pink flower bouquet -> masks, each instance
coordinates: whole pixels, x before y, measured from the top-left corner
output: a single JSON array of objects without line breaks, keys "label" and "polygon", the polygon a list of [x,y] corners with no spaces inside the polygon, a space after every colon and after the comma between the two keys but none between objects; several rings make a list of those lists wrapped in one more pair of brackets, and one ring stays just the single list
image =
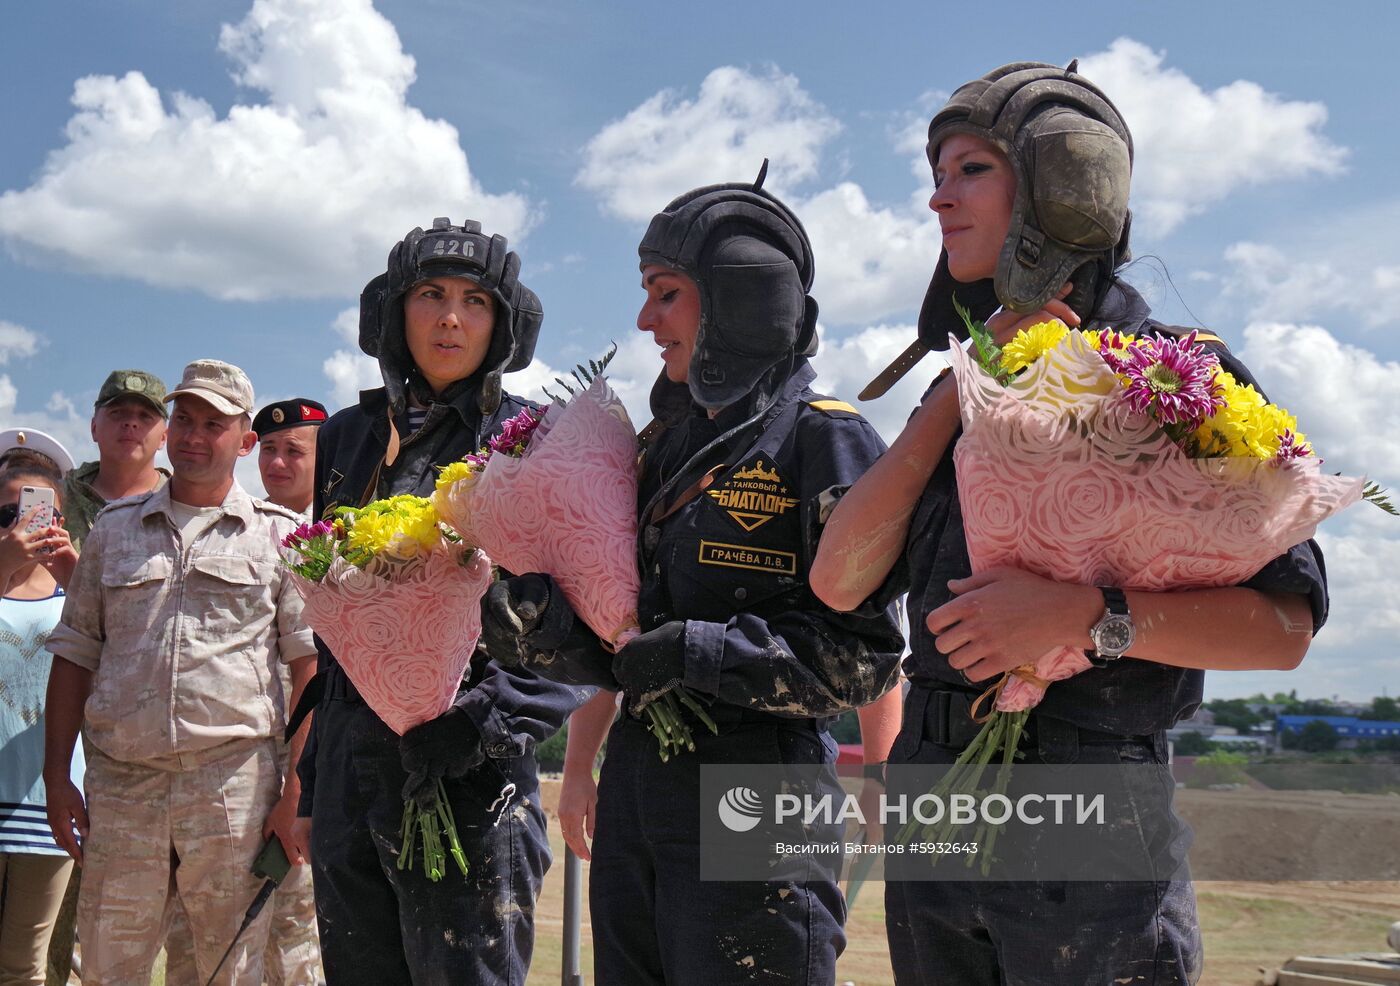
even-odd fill
[{"label": "pink flower bouquet", "polygon": [[498,565],[513,573],[541,572],[553,577],[577,615],[614,651],[638,632],[636,609],[639,584],[636,556],[637,443],[627,412],[601,375],[566,403],[553,403],[543,413],[527,411],[509,422],[483,453],[447,467],[440,478],[433,500],[442,519],[467,542],[480,545]]},{"label": "pink flower bouquet", "polygon": [[[364,700],[393,731],[399,735],[446,712],[454,701],[481,631],[480,601],[491,581],[491,562],[482,552],[444,537],[431,503],[424,498],[401,496],[338,512],[336,521],[303,526],[283,541],[284,557],[303,600],[305,622],[324,640]],[[436,808],[421,813],[413,802],[406,802],[399,867],[406,868],[419,845],[428,877],[439,880],[445,869],[443,838],[465,876],[466,864],[445,794],[440,790]]]},{"label": "pink flower bouquet", "polygon": [[[1183,338],[1072,331],[1057,321],[1025,329],[1003,348],[994,347],[984,327],[969,324],[977,354],[952,344],[948,355],[958,386],[963,432],[953,453],[968,550],[974,574],[1007,565],[1064,583],[1159,591],[1236,585],[1247,580],[1274,558],[1314,535],[1318,523],[1364,497],[1390,509],[1379,489],[1360,480],[1324,475],[1292,416],[1228,374],[1191,333]],[[1026,718],[1050,685],[1092,667],[1083,650],[1060,647],[1002,676],[972,709],[993,698],[981,731],[956,763],[969,771],[946,778],[940,795],[973,789],[984,766],[999,761],[997,789],[1002,791]]]}]

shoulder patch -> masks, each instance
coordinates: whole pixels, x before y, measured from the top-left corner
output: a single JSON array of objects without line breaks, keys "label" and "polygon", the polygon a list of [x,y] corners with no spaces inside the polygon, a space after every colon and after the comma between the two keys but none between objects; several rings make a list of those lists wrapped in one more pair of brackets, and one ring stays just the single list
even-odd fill
[{"label": "shoulder patch", "polygon": [[853,406],[846,402],[834,399],[819,399],[807,402],[810,407],[832,416],[849,416],[860,417],[859,413]]}]

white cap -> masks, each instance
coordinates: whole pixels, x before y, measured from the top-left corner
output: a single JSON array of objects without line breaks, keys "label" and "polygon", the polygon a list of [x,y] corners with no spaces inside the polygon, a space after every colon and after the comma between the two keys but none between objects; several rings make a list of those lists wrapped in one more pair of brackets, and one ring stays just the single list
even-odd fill
[{"label": "white cap", "polygon": [[14,449],[26,449],[43,454],[53,460],[61,472],[66,473],[74,468],[75,463],[71,455],[59,441],[47,433],[32,428],[14,428],[0,431],[0,460],[7,451]]}]

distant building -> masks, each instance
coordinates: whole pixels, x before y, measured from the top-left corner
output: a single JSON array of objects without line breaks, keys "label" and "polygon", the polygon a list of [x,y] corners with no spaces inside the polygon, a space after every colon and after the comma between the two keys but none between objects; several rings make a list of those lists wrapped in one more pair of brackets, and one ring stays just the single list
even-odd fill
[{"label": "distant building", "polygon": [[1400,722],[1362,719],[1354,716],[1310,715],[1297,715],[1283,714],[1276,718],[1276,736],[1281,747],[1283,735],[1290,733],[1296,735],[1311,721],[1321,721],[1333,727],[1338,733],[1340,748],[1354,748],[1360,740],[1372,741],[1389,737],[1400,737]]}]

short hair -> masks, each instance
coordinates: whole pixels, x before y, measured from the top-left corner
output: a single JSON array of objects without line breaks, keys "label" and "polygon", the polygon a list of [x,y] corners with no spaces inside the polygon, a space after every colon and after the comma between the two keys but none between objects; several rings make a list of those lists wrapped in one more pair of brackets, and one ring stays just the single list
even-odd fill
[{"label": "short hair", "polygon": [[63,472],[55,461],[49,456],[30,448],[12,448],[0,454],[0,484],[7,483],[17,478],[24,477],[41,479],[61,493],[63,482]]}]

